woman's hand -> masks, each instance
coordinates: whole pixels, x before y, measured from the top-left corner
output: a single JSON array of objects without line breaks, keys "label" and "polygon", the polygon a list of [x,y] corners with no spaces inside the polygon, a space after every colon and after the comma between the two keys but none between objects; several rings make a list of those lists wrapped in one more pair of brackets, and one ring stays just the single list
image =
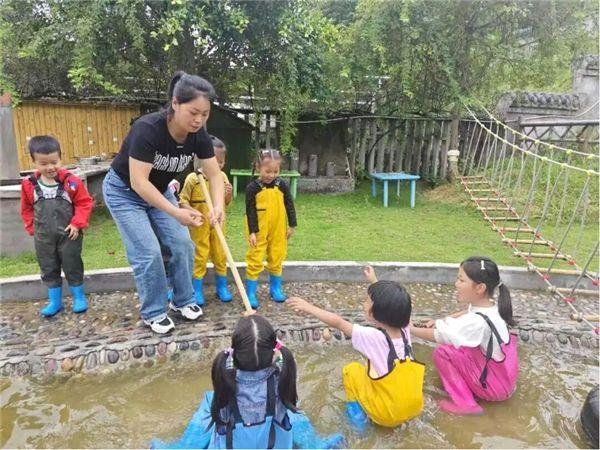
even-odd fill
[{"label": "woman's hand", "polygon": [[256,233],[251,233],[249,236],[248,241],[250,246],[252,247],[256,247],[257,241]]},{"label": "woman's hand", "polygon": [[175,213],[174,216],[179,223],[185,226],[189,226],[198,227],[202,225],[204,221],[203,215],[198,211],[191,208],[187,208],[178,208]]},{"label": "woman's hand", "polygon": [[376,277],[374,268],[372,266],[368,265],[364,267],[363,272],[369,283],[373,284],[374,283],[378,281]]},{"label": "woman's hand", "polygon": [[295,228],[293,227],[288,227],[286,235],[286,238],[289,239],[293,236],[295,232]]}]

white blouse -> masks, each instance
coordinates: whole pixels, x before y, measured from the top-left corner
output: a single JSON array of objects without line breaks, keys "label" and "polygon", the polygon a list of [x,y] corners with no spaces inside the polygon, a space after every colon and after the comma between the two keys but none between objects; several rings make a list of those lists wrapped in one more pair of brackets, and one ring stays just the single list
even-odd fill
[{"label": "white blouse", "polygon": [[[508,328],[505,321],[501,317],[498,310],[497,305],[490,307],[480,307],[469,305],[468,312],[456,318],[449,317],[435,321],[434,335],[436,342],[443,344],[450,344],[457,348],[462,346],[467,347],[479,347],[486,353],[489,340],[492,333],[489,326],[483,317],[475,313],[479,312],[487,316],[495,326],[504,344],[508,343],[510,338]],[[493,340],[493,351],[492,358],[496,361],[501,361],[505,358],[495,338]]]}]

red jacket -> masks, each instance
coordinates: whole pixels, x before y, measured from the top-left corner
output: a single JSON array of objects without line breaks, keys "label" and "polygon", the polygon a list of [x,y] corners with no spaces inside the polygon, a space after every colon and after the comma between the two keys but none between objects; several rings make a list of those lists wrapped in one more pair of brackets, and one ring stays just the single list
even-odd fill
[{"label": "red jacket", "polygon": [[[70,224],[80,229],[88,228],[94,201],[84,184],[79,178],[72,174],[67,175],[68,171],[61,168],[58,172],[58,180],[63,183],[65,192],[68,193],[73,205],[74,212]],[[34,187],[29,177],[22,180],[21,187],[21,214],[25,228],[29,235],[34,235],[33,225],[34,221]],[[40,173],[36,171],[35,176],[39,179]]]}]

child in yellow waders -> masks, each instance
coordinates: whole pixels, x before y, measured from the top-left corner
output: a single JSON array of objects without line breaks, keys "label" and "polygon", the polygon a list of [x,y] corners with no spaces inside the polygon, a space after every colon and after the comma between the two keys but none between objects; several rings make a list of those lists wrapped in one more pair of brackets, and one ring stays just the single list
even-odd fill
[{"label": "child in yellow waders", "polygon": [[286,297],[282,289],[282,265],[287,253],[287,241],[293,234],[297,224],[293,201],[288,185],[278,177],[281,164],[281,154],[276,150],[260,150],[255,161],[255,169],[258,173],[258,178],[248,183],[246,190],[246,231],[249,247],[246,256],[247,295],[251,306],[255,309],[259,307],[256,293],[258,278],[264,267],[263,262],[266,255],[267,261],[267,269],[270,274],[270,297],[277,302],[285,301]]},{"label": "child in yellow waders", "polygon": [[346,412],[352,424],[360,431],[364,431],[369,418],[378,425],[389,427],[395,427],[421,413],[423,406],[423,384],[425,365],[415,361],[412,351],[409,328],[411,309],[411,299],[409,293],[398,283],[391,281],[377,281],[373,269],[367,266],[364,273],[372,283],[368,289],[368,296],[365,300],[363,306],[366,317],[374,326],[364,326],[350,323],[338,315],[319,308],[300,298],[290,298],[287,303],[295,312],[308,313],[330,326],[338,329],[351,338],[352,346],[369,360],[366,365],[357,362],[353,362],[343,367],[343,379],[346,395]]},{"label": "child in yellow waders", "polygon": [[[195,167],[195,171],[187,176],[180,194],[180,204],[190,206],[204,214],[205,219],[202,225],[198,227],[189,227],[191,237],[195,244],[195,255],[193,279],[192,281],[195,293],[196,302],[199,306],[205,304],[202,290],[204,277],[206,273],[206,267],[209,257],[214,265],[216,293],[221,302],[228,302],[232,300],[232,295],[227,286],[227,277],[226,256],[220,243],[215,229],[211,227],[208,219],[209,211],[198,177],[203,175]],[[225,164],[226,156],[226,146],[219,138],[211,136],[216,158],[222,171]],[[232,187],[229,183],[226,173],[222,172],[225,185],[225,206],[229,205],[232,199]],[[222,227],[225,233],[225,222]]]}]

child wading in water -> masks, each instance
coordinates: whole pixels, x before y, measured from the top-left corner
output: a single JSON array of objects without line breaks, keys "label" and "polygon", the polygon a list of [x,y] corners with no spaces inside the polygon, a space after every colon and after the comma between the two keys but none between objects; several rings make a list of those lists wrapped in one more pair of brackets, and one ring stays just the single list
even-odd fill
[{"label": "child wading in water", "polygon": [[373,269],[367,266],[365,274],[371,283],[363,305],[366,318],[373,326],[365,326],[353,324],[334,313],[321,309],[297,297],[290,298],[287,303],[293,310],[310,314],[330,326],[338,329],[351,338],[353,347],[368,359],[367,366],[354,361],[343,368],[343,381],[346,393],[346,410],[352,424],[362,431],[368,422],[367,416],[381,426],[394,427],[420,414],[423,407],[423,395],[422,390],[425,366],[414,360],[410,338],[409,325],[412,305],[409,293],[398,283],[391,281],[377,281]]},{"label": "child wading in water", "polygon": [[[203,286],[203,280],[206,273],[209,256],[214,265],[216,294],[222,302],[228,302],[232,300],[232,295],[227,286],[227,275],[226,256],[217,235],[215,228],[211,226],[208,219],[209,211],[198,177],[203,175],[200,169],[200,160],[194,160],[195,171],[186,177],[183,188],[180,194],[180,204],[190,206],[204,215],[205,219],[202,226],[189,226],[190,235],[195,245],[195,251],[194,270],[192,282],[194,288],[196,303],[200,306],[204,305]],[[224,143],[218,138],[211,136],[216,160],[219,165],[225,186],[224,205],[228,206],[232,199],[232,188],[226,175],[223,171],[226,159],[226,148]],[[221,227],[225,234],[225,221]]]},{"label": "child wading in water", "polygon": [[282,264],[287,254],[287,240],[293,235],[296,225],[296,215],[293,200],[288,185],[279,176],[281,161],[281,154],[276,150],[260,150],[255,161],[255,169],[258,173],[258,178],[250,182],[246,188],[246,230],[249,246],[246,256],[247,293],[251,305],[255,310],[259,305],[256,295],[258,278],[264,267],[263,262],[266,255],[267,261],[267,269],[270,275],[270,297],[277,302],[285,301],[286,297],[282,289]]},{"label": "child wading in water", "polygon": [[[439,402],[440,408],[447,412],[455,414],[480,414],[484,411],[475,399],[479,398],[488,401],[500,401],[508,399],[515,390],[518,374],[517,338],[509,333],[508,326],[513,323],[511,297],[508,289],[501,281],[497,265],[486,257],[470,257],[461,263],[455,285],[457,290],[459,304],[468,304],[467,309],[445,318],[429,322],[426,328],[410,327],[414,336],[442,344],[434,350],[433,359],[445,389],[450,398]],[[498,289],[498,303],[493,302],[494,291]]]},{"label": "child wading in water", "polygon": [[239,321],[232,336],[231,347],[218,354],[212,365],[212,382],[215,390],[207,393],[180,440],[169,444],[154,440],[151,448],[254,448],[259,449],[274,448],[291,449],[293,444],[295,448],[336,448],[344,442],[342,436],[336,433],[327,439],[320,439],[315,433],[307,417],[297,411],[296,364],[292,354],[276,337],[275,330],[264,317],[257,315],[248,315]]}]

